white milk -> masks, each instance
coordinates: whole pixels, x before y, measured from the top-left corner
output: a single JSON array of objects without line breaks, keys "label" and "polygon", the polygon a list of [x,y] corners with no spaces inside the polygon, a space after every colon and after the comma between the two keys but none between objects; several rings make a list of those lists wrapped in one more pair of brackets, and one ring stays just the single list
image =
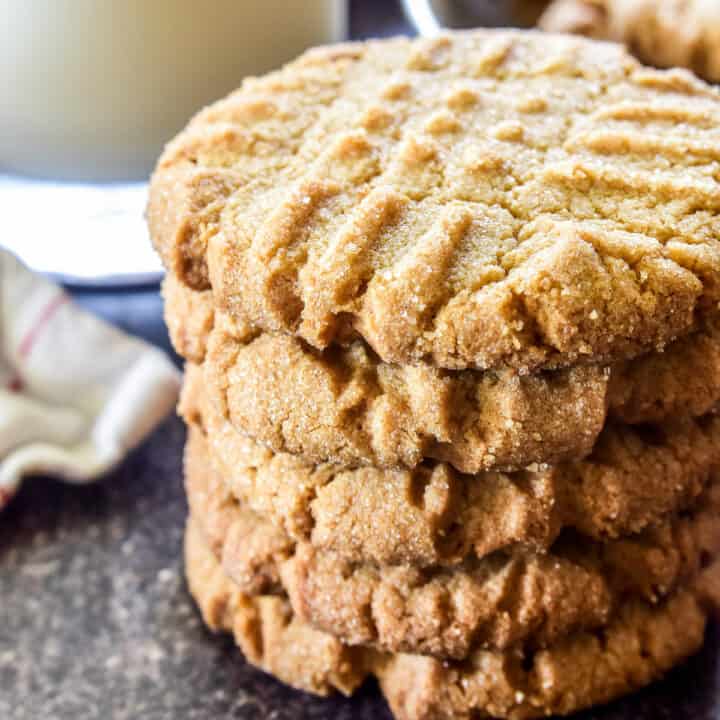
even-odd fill
[{"label": "white milk", "polygon": [[245,75],[264,73],[289,60],[310,46],[343,39],[346,31],[346,0],[0,0],[0,169],[32,175],[71,179],[130,179],[146,177],[163,146],[199,108],[237,87]]}]

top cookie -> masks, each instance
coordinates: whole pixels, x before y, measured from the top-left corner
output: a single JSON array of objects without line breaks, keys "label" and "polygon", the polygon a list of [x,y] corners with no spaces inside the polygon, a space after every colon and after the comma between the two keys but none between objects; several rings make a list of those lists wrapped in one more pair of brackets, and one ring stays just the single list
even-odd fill
[{"label": "top cookie", "polygon": [[711,82],[720,82],[720,3],[706,0],[554,0],[541,19],[539,26],[553,32],[572,32],[596,38],[624,42],[643,61],[659,67],[687,67]]},{"label": "top cookie", "polygon": [[318,349],[361,336],[384,361],[407,363],[423,360],[448,368],[512,366],[529,369],[628,357],[663,344],[692,329],[699,317],[715,313],[720,299],[720,186],[719,182],[720,94],[687,73],[646,70],[618,46],[533,32],[477,31],[421,40],[396,39],[318,49],[265,78],[247,80],[237,93],[201,112],[163,154],[153,179],[148,213],[152,236],[168,267],[196,290],[212,286],[215,303],[264,330],[294,333]]}]

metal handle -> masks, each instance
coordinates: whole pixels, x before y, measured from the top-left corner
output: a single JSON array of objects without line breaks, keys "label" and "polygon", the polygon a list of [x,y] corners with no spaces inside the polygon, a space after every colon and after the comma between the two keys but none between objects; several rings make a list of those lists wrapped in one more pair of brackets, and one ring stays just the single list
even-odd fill
[{"label": "metal handle", "polygon": [[438,20],[437,16],[434,10],[432,0],[403,0],[403,5],[406,15],[420,36],[431,37],[437,35],[443,30],[443,26]]}]

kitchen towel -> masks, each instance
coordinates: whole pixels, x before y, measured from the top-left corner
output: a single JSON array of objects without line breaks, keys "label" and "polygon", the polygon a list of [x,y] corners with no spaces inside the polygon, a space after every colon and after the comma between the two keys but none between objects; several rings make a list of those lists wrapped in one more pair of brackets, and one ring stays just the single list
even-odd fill
[{"label": "kitchen towel", "polygon": [[72,483],[85,483],[100,477],[119,463],[174,407],[179,389],[180,374],[163,352],[110,326],[76,306],[63,290],[45,278],[32,272],[10,253],[0,247],[0,509],[6,505],[26,476],[39,474],[55,476]]}]

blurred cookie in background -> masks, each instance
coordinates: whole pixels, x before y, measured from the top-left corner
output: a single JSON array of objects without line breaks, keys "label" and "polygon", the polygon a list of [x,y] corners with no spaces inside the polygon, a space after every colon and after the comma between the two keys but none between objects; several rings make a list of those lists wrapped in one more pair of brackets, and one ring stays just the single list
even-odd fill
[{"label": "blurred cookie in background", "polygon": [[539,27],[545,31],[581,34],[593,38],[622,42],[643,62],[659,67],[682,67],[690,69],[699,76],[711,82],[720,82],[720,4],[711,0],[555,0],[540,18]]}]

